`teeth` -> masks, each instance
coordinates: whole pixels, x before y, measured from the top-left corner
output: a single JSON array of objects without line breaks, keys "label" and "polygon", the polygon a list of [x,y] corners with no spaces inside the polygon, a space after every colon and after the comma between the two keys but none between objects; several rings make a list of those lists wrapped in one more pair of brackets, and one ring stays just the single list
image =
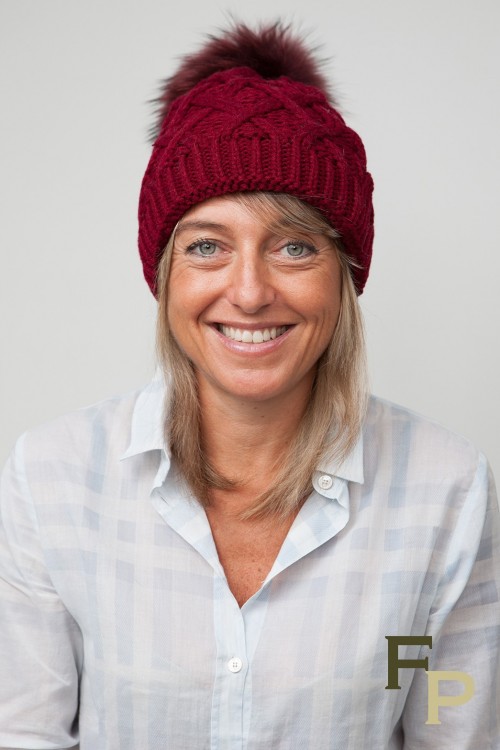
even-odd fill
[{"label": "teeth", "polygon": [[218,328],[228,338],[246,343],[252,343],[256,344],[265,342],[276,338],[284,333],[288,328],[288,326],[274,327],[251,331],[243,329],[237,329],[219,324]]}]

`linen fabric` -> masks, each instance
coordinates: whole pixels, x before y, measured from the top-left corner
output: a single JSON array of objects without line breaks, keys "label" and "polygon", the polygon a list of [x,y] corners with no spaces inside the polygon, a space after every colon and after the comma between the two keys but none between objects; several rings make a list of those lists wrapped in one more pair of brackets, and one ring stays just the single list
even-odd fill
[{"label": "linen fabric", "polygon": [[[79,745],[81,750],[270,750],[489,750],[498,749],[499,555],[499,509],[485,458],[464,439],[402,408],[372,397],[358,446],[340,468],[322,461],[312,479],[312,489],[260,590],[240,609],[227,586],[204,510],[191,496],[164,448],[161,417],[165,386],[159,378],[138,393],[106,401],[57,420],[21,436],[2,476],[0,558],[0,747],[54,750]],[[476,694],[464,706],[439,708],[440,725],[427,725],[427,677],[423,669],[399,669],[400,690],[388,690],[387,635],[426,635],[432,635],[433,647],[400,646],[399,659],[428,657],[430,670],[459,670],[473,676]],[[447,688],[460,692],[461,685],[450,683]]]},{"label": "linen fabric", "polygon": [[139,248],[145,278],[155,295],[158,263],[174,227],[188,209],[209,198],[237,192],[256,191],[284,192],[299,198],[320,210],[340,234],[344,249],[354,262],[353,275],[358,294],[362,292],[369,273],[374,233],[372,196],[373,182],[367,168],[365,151],[361,139],[345,122],[320,89],[283,76],[267,80],[249,67],[238,67],[210,75],[172,103],[163,122],[142,182],[139,204]]}]

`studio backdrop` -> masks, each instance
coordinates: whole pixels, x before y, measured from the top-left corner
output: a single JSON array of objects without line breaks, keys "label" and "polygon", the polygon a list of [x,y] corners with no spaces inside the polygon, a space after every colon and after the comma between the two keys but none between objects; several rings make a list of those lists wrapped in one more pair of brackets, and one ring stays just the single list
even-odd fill
[{"label": "studio backdrop", "polygon": [[249,23],[282,18],[303,29],[320,48],[327,78],[334,81],[345,119],[363,138],[375,184],[376,234],[372,271],[362,301],[366,321],[373,392],[433,418],[472,439],[487,455],[500,476],[500,404],[498,203],[500,196],[499,124],[500,120],[499,67],[500,4],[495,0],[477,2],[370,0],[254,1],[251,8],[230,0],[223,5],[191,0],[177,4],[163,0],[41,0],[1,0],[0,11],[1,135],[0,139],[1,355],[1,462],[5,460],[17,436],[26,429],[65,412],[143,385],[154,373],[155,302],[144,281],[136,247],[138,192],[150,151],[147,135],[159,82],[173,72],[180,54],[199,45],[204,35],[226,25],[230,15]]}]

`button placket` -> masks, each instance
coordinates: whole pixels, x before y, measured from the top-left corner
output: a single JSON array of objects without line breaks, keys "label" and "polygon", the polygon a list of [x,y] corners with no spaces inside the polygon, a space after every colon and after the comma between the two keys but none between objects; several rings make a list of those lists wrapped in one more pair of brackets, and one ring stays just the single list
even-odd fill
[{"label": "button placket", "polygon": [[233,657],[227,662],[227,666],[230,672],[237,673],[241,671],[243,664],[242,660],[237,657]]}]

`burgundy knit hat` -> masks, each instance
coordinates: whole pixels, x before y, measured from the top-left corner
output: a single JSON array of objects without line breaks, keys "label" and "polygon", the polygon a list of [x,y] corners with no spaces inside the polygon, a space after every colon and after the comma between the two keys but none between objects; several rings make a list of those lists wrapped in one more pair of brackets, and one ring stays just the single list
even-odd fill
[{"label": "burgundy knit hat", "polygon": [[143,179],[139,204],[139,249],[145,277],[152,291],[156,295],[156,276],[159,260],[176,223],[192,206],[212,197],[243,191],[271,191],[291,194],[319,209],[340,235],[346,252],[355,261],[354,278],[358,293],[362,293],[368,274],[372,252],[373,232],[372,178],[367,171],[364,147],[358,135],[349,128],[327,97],[327,87],[312,53],[286,27],[278,23],[255,30],[239,24],[219,38],[214,37],[196,54],[186,57],[175,74],[167,80],[160,100],[159,120],[152,155]]}]

